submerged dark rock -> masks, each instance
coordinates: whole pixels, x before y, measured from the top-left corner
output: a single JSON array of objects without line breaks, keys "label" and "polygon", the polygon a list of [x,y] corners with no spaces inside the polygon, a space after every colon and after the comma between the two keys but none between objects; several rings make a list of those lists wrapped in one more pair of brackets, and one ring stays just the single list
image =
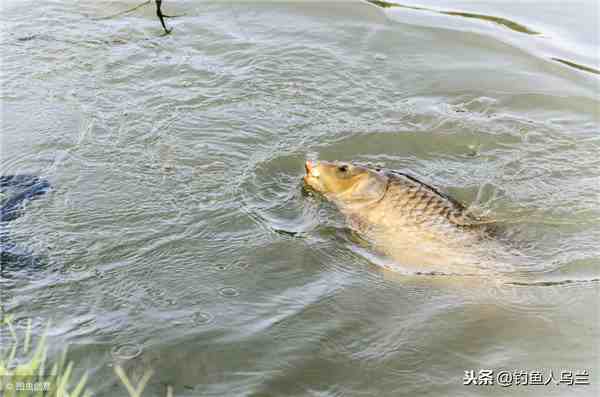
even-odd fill
[{"label": "submerged dark rock", "polygon": [[9,195],[2,203],[0,210],[0,271],[4,277],[4,270],[20,269],[25,267],[34,266],[39,262],[36,257],[26,250],[19,247],[9,240],[8,223],[16,219],[22,215],[26,203],[43,195],[49,191],[50,185],[48,181],[42,178],[32,175],[10,175],[8,176],[0,176],[0,193]]}]

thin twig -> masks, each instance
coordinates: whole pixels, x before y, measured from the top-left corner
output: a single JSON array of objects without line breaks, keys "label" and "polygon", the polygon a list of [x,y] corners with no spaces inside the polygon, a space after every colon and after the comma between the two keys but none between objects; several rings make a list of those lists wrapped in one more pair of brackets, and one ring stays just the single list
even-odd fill
[{"label": "thin twig", "polygon": [[[162,0],[155,0],[156,10],[156,14],[165,32],[165,34],[169,34],[173,29],[168,29],[165,23],[164,18],[174,18],[182,15],[167,15],[163,14],[161,8],[162,4]],[[124,15],[133,12],[146,5],[150,4],[151,0],[146,0],[146,1],[136,6],[126,10],[107,16],[98,18],[95,20],[102,20],[109,19]]]},{"label": "thin twig", "polygon": [[156,8],[156,13],[166,34],[170,33],[172,29],[167,29],[166,25],[164,21],[164,16],[161,9],[162,1],[163,0],[155,0]]}]

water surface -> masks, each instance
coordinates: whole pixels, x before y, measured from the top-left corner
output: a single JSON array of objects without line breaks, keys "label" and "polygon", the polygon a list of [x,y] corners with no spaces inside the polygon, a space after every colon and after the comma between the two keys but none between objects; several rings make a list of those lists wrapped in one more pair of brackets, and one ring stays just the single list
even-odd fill
[{"label": "water surface", "polygon": [[[335,210],[315,197],[302,194],[303,161],[307,158],[356,160],[407,171],[504,222],[523,246],[520,264],[531,282],[593,279],[599,277],[600,211],[598,5],[595,0],[470,2],[424,0],[420,2],[224,2],[164,1],[164,12],[183,16],[166,21],[175,30],[165,37],[150,5],[116,18],[102,18],[137,5],[133,1],[3,1],[2,6],[2,174],[36,173],[51,181],[53,192],[29,205],[25,215],[10,224],[10,238],[45,259],[43,270],[14,272],[1,280],[3,312],[32,318],[36,336],[49,318],[53,354],[68,343],[79,374],[89,370],[91,386],[98,396],[125,396],[125,390],[114,375],[112,366],[121,362],[135,378],[151,367],[155,370],[146,395],[164,395],[165,385],[173,385],[176,396],[393,396],[572,395],[592,396],[598,394],[598,283],[570,283],[547,287],[492,285],[390,272],[350,237]],[[463,386],[464,370],[479,369],[589,369],[592,386],[501,387]]]}]

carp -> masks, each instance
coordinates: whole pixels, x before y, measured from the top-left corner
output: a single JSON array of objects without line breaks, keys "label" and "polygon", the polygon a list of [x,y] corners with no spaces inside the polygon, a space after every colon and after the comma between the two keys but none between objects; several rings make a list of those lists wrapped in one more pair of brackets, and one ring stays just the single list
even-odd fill
[{"label": "carp", "polygon": [[494,223],[490,220],[476,216],[469,212],[465,206],[451,197],[407,174],[343,162],[306,161],[304,184],[334,204],[345,217],[350,228],[384,254],[409,271],[424,274],[462,274],[477,275],[498,270],[489,258],[491,250],[498,249],[498,242],[493,240]]}]

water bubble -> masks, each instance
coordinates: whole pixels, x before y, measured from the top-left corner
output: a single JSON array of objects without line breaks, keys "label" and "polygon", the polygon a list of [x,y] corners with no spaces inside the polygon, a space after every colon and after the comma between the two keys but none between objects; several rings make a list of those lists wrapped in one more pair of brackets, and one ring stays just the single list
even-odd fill
[{"label": "water bubble", "polygon": [[69,268],[69,270],[76,272],[86,271],[86,266],[82,263],[73,263]]},{"label": "water bubble", "polygon": [[176,169],[175,165],[171,162],[164,162],[161,167],[161,171],[165,173],[174,173]]},{"label": "water bubble", "polygon": [[168,298],[168,296],[165,300],[165,303],[168,305],[173,306],[177,304],[177,300],[172,298]]},{"label": "water bubble", "polygon": [[15,325],[20,328],[28,328],[33,322],[34,321],[30,318],[28,317],[24,317],[16,320],[15,321]]},{"label": "water bubble", "polygon": [[158,288],[150,286],[145,288],[146,292],[152,300],[162,300],[165,298],[166,294],[165,290]]},{"label": "water bubble", "polygon": [[467,147],[467,151],[466,155],[469,157],[477,157],[479,154],[480,147],[478,145],[470,144]]},{"label": "water bubble", "polygon": [[206,325],[211,323],[214,321],[214,317],[211,313],[207,312],[199,312],[194,315],[192,320],[194,324],[201,325]]},{"label": "water bubble", "polygon": [[116,359],[125,360],[129,360],[138,357],[142,352],[142,348],[140,345],[133,343],[124,343],[126,344],[115,345],[111,350],[111,355]]},{"label": "water bubble", "polygon": [[171,306],[177,304],[177,300],[171,297],[167,293],[167,291],[161,288],[150,286],[146,286],[141,288],[143,288],[150,299],[150,305]]},{"label": "water bubble", "polygon": [[239,293],[235,288],[231,287],[224,287],[219,290],[219,294],[226,297],[234,297],[239,295]]},{"label": "water bubble", "polygon": [[224,271],[227,270],[227,266],[225,265],[219,264],[221,265],[216,265],[215,268],[220,271]]}]

